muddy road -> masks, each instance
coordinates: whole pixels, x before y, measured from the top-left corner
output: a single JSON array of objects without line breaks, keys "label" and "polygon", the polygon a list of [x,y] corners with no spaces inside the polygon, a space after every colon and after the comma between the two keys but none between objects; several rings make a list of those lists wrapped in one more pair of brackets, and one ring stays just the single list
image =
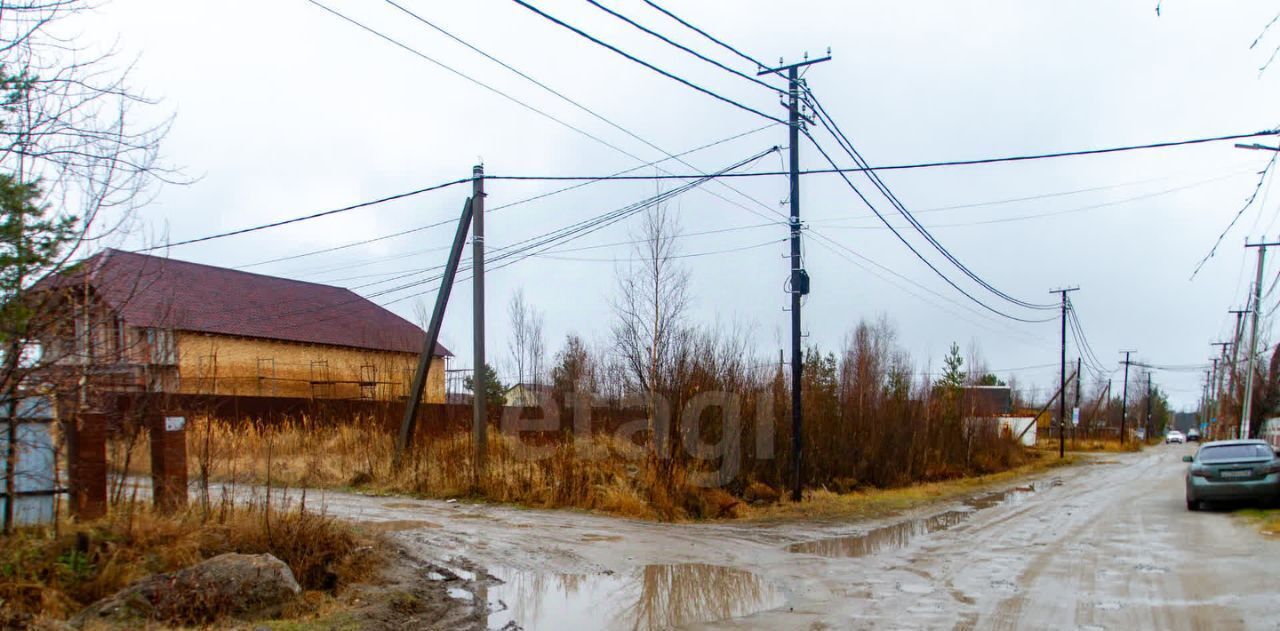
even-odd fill
[{"label": "muddy road", "polygon": [[876,522],[666,525],[570,513],[338,494],[325,497],[326,510],[343,517],[384,523],[460,607],[469,607],[481,627],[537,629],[590,628],[833,629],[884,628],[976,629],[1280,629],[1280,601],[1275,582],[1280,575],[1280,541],[1267,539],[1226,511],[1188,513],[1183,502],[1181,456],[1195,448],[1173,444],[1137,454],[1109,455],[1089,464],[1056,471],[958,502],[932,505],[916,513]]}]

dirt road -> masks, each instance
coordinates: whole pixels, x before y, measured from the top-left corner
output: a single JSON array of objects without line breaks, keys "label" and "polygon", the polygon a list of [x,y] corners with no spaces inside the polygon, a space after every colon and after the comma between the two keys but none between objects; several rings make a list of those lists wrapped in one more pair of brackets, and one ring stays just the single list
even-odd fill
[{"label": "dirt road", "polygon": [[849,523],[665,525],[570,513],[331,494],[325,499],[329,511],[348,518],[393,522],[398,536],[463,607],[472,607],[489,629],[514,623],[525,629],[604,628],[824,629],[871,628],[1013,629],[1280,629],[1280,597],[1277,593],[1280,540],[1268,540],[1227,512],[1187,513],[1183,501],[1181,455],[1195,448],[1176,445],[1116,456],[1028,480],[1021,485],[882,522]]}]

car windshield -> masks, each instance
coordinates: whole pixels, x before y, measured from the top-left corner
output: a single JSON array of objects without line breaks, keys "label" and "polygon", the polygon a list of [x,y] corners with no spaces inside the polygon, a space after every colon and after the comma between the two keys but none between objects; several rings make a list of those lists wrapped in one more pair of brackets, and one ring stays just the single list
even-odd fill
[{"label": "car windshield", "polygon": [[1201,449],[1198,456],[1200,461],[1219,461],[1270,457],[1273,453],[1267,445],[1259,444],[1238,444],[1232,445],[1208,446]]}]

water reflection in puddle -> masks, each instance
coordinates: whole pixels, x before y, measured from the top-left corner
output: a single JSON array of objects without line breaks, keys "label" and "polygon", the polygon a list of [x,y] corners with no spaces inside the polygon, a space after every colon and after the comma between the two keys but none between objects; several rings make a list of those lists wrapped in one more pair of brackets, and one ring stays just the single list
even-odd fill
[{"label": "water reflection in puddle", "polygon": [[859,535],[796,543],[787,548],[790,552],[831,557],[862,557],[872,555],[887,549],[898,549],[907,546],[910,541],[919,536],[948,529],[969,518],[974,512],[1005,503],[1019,502],[1035,492],[1034,486],[1027,486],[975,497],[964,501],[965,509],[949,511],[923,518],[905,521],[874,529]]},{"label": "water reflection in puddle", "polygon": [[663,629],[695,623],[716,621],[744,616],[781,606],[784,598],[774,587],[753,573],[726,567],[701,564],[648,565],[625,574],[557,575],[497,568],[489,572],[503,583],[478,587],[476,596],[489,604],[488,629],[500,629],[513,622],[524,630],[593,628],[614,629]]}]

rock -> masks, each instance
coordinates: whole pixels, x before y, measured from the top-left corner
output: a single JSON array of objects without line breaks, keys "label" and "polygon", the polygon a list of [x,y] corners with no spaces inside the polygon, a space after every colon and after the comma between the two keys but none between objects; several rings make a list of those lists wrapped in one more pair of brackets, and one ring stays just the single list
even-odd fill
[{"label": "rock", "polygon": [[180,624],[206,624],[227,616],[248,620],[265,618],[279,615],[284,606],[294,601],[302,592],[288,565],[269,554],[254,555],[227,553],[174,572],[150,576],[90,606],[70,620],[77,629],[94,620],[117,622],[140,619],[151,619]]}]

